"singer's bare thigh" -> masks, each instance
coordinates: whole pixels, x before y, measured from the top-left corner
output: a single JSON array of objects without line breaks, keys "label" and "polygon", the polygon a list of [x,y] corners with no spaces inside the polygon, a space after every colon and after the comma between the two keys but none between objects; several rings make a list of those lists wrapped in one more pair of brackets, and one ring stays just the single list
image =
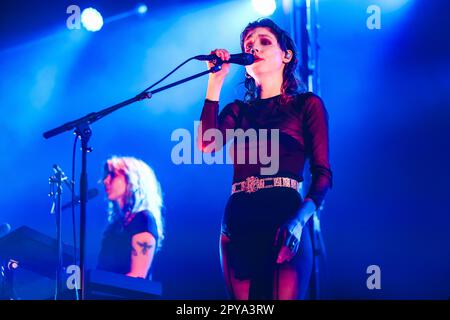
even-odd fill
[{"label": "singer's bare thigh", "polygon": [[303,233],[299,250],[296,255],[291,261],[283,263],[276,268],[274,278],[274,299],[279,300],[288,300],[305,299],[308,289],[312,272],[313,264],[313,253],[311,239],[309,230],[305,229]]},{"label": "singer's bare thigh", "polygon": [[286,262],[277,266],[275,271],[274,278],[274,290],[273,295],[275,300],[297,300],[299,292],[299,279],[297,267],[294,263],[290,262]]},{"label": "singer's bare thigh", "polygon": [[248,300],[249,296],[250,280],[240,280],[235,278],[235,274],[233,268],[230,268],[228,261],[229,256],[229,252],[228,247],[231,241],[227,236],[221,233],[220,242],[220,250],[222,269],[224,275],[226,286],[228,290],[229,294],[232,299],[241,300]]}]

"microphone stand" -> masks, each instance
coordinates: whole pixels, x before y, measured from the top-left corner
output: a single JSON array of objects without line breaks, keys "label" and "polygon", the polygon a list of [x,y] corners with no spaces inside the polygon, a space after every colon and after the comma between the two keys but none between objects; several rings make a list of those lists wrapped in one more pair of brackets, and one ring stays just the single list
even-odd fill
[{"label": "microphone stand", "polygon": [[134,97],[102,110],[98,112],[92,112],[78,119],[66,123],[60,126],[45,132],[43,135],[46,140],[62,133],[74,129],[75,134],[80,138],[82,149],[82,162],[80,180],[80,255],[81,295],[81,300],[86,300],[85,263],[85,250],[87,199],[88,182],[87,167],[87,153],[94,149],[88,146],[92,132],[90,125],[108,115],[132,103],[146,99],[150,99],[155,94],[181,84],[210,73],[214,73],[220,70],[223,62],[219,59],[216,65],[208,70],[196,74],[154,90],[150,91],[145,90]]},{"label": "microphone stand", "polygon": [[[56,281],[55,300],[60,300],[62,297],[63,288],[62,290],[62,275],[63,265],[62,230],[62,212],[64,208],[62,204],[62,195],[63,191],[62,184],[63,181],[72,193],[74,186],[74,181],[68,181],[68,178],[62,170],[57,164],[53,164],[53,169],[55,174],[49,178],[49,182],[52,186],[52,189],[49,195],[53,199],[53,203],[51,211],[51,215],[55,213],[55,206],[56,210],[57,246],[57,256],[58,258],[56,276]],[[76,250],[76,243],[74,243],[74,250]],[[56,184],[56,190],[54,189]],[[75,259],[76,254],[74,254]]]},{"label": "microphone stand", "polygon": [[[52,186],[52,190],[48,195],[53,198],[53,203],[51,211],[51,214],[56,214],[56,224],[57,236],[56,234],[57,242],[57,256],[58,260],[56,270],[56,282],[55,293],[54,300],[60,300],[62,296],[62,270],[63,266],[62,251],[62,238],[61,234],[62,224],[61,214],[62,208],[62,183],[68,179],[64,176],[62,171],[57,170],[54,165],[55,175],[49,178],[49,182]],[[56,207],[56,213],[55,212],[55,205]]]}]

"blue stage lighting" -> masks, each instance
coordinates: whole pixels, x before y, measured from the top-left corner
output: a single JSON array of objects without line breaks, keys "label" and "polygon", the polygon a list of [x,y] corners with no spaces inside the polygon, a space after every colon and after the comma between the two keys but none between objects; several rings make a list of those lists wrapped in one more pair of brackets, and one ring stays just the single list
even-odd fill
[{"label": "blue stage lighting", "polygon": [[143,4],[142,4],[140,5],[139,5],[137,10],[139,14],[145,14],[148,10],[148,9],[147,5]]},{"label": "blue stage lighting", "polygon": [[276,4],[275,0],[252,0],[252,3],[254,10],[263,16],[269,16],[273,14],[276,8]]},{"label": "blue stage lighting", "polygon": [[102,28],[103,24],[103,19],[101,14],[95,9],[90,7],[83,10],[81,16],[81,21],[84,27],[89,31],[94,32],[98,31]]}]

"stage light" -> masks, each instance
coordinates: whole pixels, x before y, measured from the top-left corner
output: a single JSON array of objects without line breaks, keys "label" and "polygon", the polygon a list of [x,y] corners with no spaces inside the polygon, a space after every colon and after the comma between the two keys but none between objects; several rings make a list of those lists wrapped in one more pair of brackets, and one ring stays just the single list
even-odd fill
[{"label": "stage light", "polygon": [[148,9],[147,5],[143,4],[140,4],[137,9],[138,13],[141,14],[145,14],[148,10]]},{"label": "stage light", "polygon": [[98,31],[102,28],[103,24],[103,19],[101,14],[96,9],[89,7],[91,8],[88,8],[84,9],[81,15],[81,21],[84,27],[89,31],[94,32]]},{"label": "stage light", "polygon": [[252,4],[255,11],[264,16],[269,16],[273,14],[276,8],[276,5],[275,0],[252,0]]}]

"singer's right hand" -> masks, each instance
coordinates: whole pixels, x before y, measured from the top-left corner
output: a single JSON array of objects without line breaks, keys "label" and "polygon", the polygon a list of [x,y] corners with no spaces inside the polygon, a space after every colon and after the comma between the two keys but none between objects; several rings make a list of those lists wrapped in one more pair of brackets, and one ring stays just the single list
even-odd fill
[{"label": "singer's right hand", "polygon": [[[231,64],[227,63],[221,65],[221,70],[215,73],[211,73],[210,76],[210,80],[215,81],[223,81],[227,74],[229,73],[230,65]],[[230,55],[228,51],[224,49],[218,49],[211,51],[210,55],[211,54],[214,54],[218,56],[222,61],[226,61],[230,59]],[[205,62],[207,63],[208,69],[212,68],[214,65],[214,63],[210,61]]]},{"label": "singer's right hand", "polygon": [[[220,71],[213,73],[209,74],[208,86],[206,95],[206,99],[214,101],[219,101],[221,89],[225,78],[229,71],[230,64],[226,63],[221,65],[222,69]],[[224,49],[218,49],[211,51],[211,54],[216,54],[221,60],[225,61],[230,59],[230,55],[228,51]],[[214,66],[213,62],[207,62],[208,69]]]}]

